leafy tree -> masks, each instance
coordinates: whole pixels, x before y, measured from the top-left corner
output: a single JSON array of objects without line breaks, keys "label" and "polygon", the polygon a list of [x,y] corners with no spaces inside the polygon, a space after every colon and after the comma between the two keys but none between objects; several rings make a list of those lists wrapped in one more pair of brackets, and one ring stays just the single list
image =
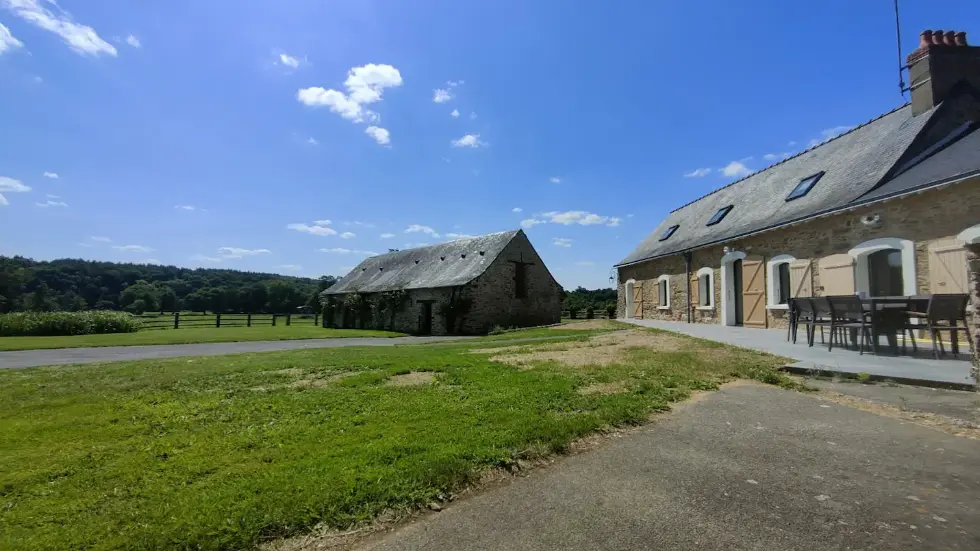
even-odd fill
[{"label": "leafy tree", "polygon": [[151,284],[144,280],[140,280],[135,283],[127,287],[120,295],[120,303],[125,310],[132,311],[129,307],[137,301],[141,301],[140,307],[141,309],[140,313],[149,310],[156,310],[159,303],[159,288]]}]

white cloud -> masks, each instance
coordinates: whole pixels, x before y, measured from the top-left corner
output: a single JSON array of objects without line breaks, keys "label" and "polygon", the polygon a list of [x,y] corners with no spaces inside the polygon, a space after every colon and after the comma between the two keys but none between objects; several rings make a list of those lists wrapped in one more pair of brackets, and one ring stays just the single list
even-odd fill
[{"label": "white cloud", "polygon": [[467,134],[456,140],[452,140],[451,144],[454,147],[459,147],[478,148],[487,144],[479,139],[479,134]]},{"label": "white cloud", "polygon": [[450,114],[453,118],[458,118],[460,115],[460,111],[459,113],[458,109],[454,109]]},{"label": "white cloud", "polygon": [[328,226],[332,223],[330,220],[317,220],[311,225],[304,223],[292,223],[287,225],[286,228],[292,230],[307,233],[314,235],[323,236],[335,235],[339,232]]},{"label": "white cloud", "polygon": [[9,205],[9,201],[3,196],[3,193],[18,193],[31,191],[30,187],[25,185],[18,180],[12,178],[0,176],[0,206],[5,206]]},{"label": "white cloud", "polygon": [[281,265],[274,266],[275,269],[286,271],[292,271],[294,272],[302,270],[302,266],[294,264],[283,264]]},{"label": "white cloud", "polygon": [[267,249],[248,249],[236,247],[219,247],[217,250],[218,256],[212,257],[201,255],[196,255],[196,259],[212,262],[220,262],[226,260],[242,259],[248,256],[254,256],[272,253]]},{"label": "white cloud", "polygon": [[520,213],[522,212],[522,208],[518,207],[516,207],[512,209],[513,214],[514,213]]},{"label": "white cloud", "polygon": [[567,211],[561,212],[554,211],[543,213],[541,216],[551,222],[566,225],[576,224],[583,225],[595,225],[604,224],[612,226],[618,225],[621,219],[614,217],[603,216],[585,211]]},{"label": "white cloud", "polygon": [[46,197],[50,199],[59,199],[60,197],[59,195],[51,194],[46,194]]},{"label": "white cloud", "polygon": [[450,101],[453,97],[450,91],[446,89],[435,89],[433,95],[433,102],[438,103],[442,103]]},{"label": "white cloud", "polygon": [[23,47],[23,43],[13,36],[7,27],[0,23],[0,55],[8,51]]},{"label": "white cloud", "polygon": [[113,241],[110,238],[102,236],[92,236],[89,238],[93,241],[100,242],[109,242]]},{"label": "white cloud", "polygon": [[[74,22],[70,14],[61,9],[54,1],[30,0],[0,0],[6,8],[22,19],[40,28],[56,34],[77,53],[85,55],[95,55],[106,54],[112,56],[117,56],[117,50],[110,44],[101,38],[92,27]],[[56,14],[44,6],[50,6],[56,9]]]},{"label": "white cloud", "polygon": [[173,208],[180,210],[188,211],[192,211],[197,210],[195,209],[197,208],[192,205],[177,205]]},{"label": "white cloud", "polygon": [[702,177],[707,175],[711,173],[712,169],[710,168],[699,168],[684,174],[684,178],[691,178]]},{"label": "white cloud", "polygon": [[53,207],[65,207],[69,206],[65,203],[66,202],[49,200],[44,202],[36,202],[35,204],[40,207],[44,208]]},{"label": "white cloud", "polygon": [[741,161],[733,161],[720,170],[725,177],[743,177],[753,172],[745,166]]},{"label": "white cloud", "polygon": [[545,223],[545,221],[532,218],[530,219],[521,220],[520,224],[524,229],[529,229],[536,225]]},{"label": "white cloud", "polygon": [[320,144],[319,143],[318,140],[312,137],[309,137],[306,141],[307,144],[315,146]]},{"label": "white cloud", "polygon": [[451,80],[446,82],[447,86],[452,87],[454,87],[465,84],[465,80],[459,80],[453,81]]},{"label": "white cloud", "polygon": [[335,254],[354,254],[370,256],[375,256],[381,254],[373,251],[361,250],[356,250],[337,247],[339,248],[321,248],[316,250],[319,252]]},{"label": "white cloud", "polygon": [[441,237],[432,227],[416,224],[411,224],[405,231],[405,233],[424,233],[436,238]]},{"label": "white cloud", "polygon": [[53,179],[58,179],[59,177],[60,176],[56,173],[52,172],[44,172],[42,177]]},{"label": "white cloud", "polygon": [[791,156],[793,154],[790,152],[783,152],[779,153],[768,153],[763,155],[763,159],[770,162],[779,160],[783,160]]},{"label": "white cloud", "polygon": [[124,246],[114,246],[113,248],[124,252],[128,252],[145,253],[151,252],[155,249],[140,245],[126,245]]},{"label": "white cloud", "polygon": [[364,66],[351,68],[345,81],[346,93],[320,87],[301,88],[297,93],[297,100],[306,105],[314,107],[325,106],[346,119],[359,123],[368,120],[374,122],[380,119],[377,114],[364,108],[363,105],[381,101],[384,89],[399,86],[403,83],[399,70],[390,65],[369,64]]},{"label": "white cloud", "polygon": [[141,43],[138,38],[131,34],[126,37],[125,42],[129,45],[135,48],[141,48]]},{"label": "white cloud", "polygon": [[390,134],[387,129],[375,126],[369,126],[365,129],[365,133],[372,137],[380,145],[390,145]]},{"label": "white cloud", "polygon": [[350,239],[356,237],[356,234],[352,232],[344,232],[340,234],[340,237],[344,239]]},{"label": "white cloud", "polygon": [[300,67],[300,61],[298,58],[289,55],[285,53],[279,53],[279,61],[281,64],[294,69]]},{"label": "white cloud", "polygon": [[605,224],[610,227],[617,227],[622,221],[622,219],[618,217],[609,217],[608,222]]},{"label": "white cloud", "polygon": [[456,233],[449,233],[445,234],[445,238],[446,237],[453,240],[458,239],[472,238],[477,236],[468,234]]},{"label": "white cloud", "polygon": [[812,148],[838,136],[854,128],[853,126],[842,125],[844,126],[838,126],[822,130],[819,138],[815,138],[809,141],[808,148]]},{"label": "white cloud", "polygon": [[395,237],[395,234],[389,233],[384,233],[380,235],[381,240],[382,239],[386,239]]},{"label": "white cloud", "polygon": [[575,265],[582,266],[595,266],[595,262],[589,261],[579,261],[575,263],[577,264]]},{"label": "white cloud", "polygon": [[549,179],[549,181],[552,183],[557,184],[561,183],[562,179],[560,177],[554,176]]},{"label": "white cloud", "polygon": [[560,247],[569,248],[572,246],[572,240],[567,238],[553,238],[553,244]]}]

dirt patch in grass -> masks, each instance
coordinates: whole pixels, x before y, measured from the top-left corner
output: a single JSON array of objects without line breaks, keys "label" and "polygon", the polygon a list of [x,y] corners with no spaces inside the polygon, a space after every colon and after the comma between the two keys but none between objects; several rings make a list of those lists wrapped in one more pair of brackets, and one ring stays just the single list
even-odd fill
[{"label": "dirt patch in grass", "polygon": [[939,414],[925,412],[904,410],[898,407],[891,405],[829,391],[823,391],[816,395],[821,399],[831,401],[846,406],[884,416],[900,419],[914,424],[941,431],[956,436],[980,440],[980,424]]},{"label": "dirt patch in grass", "polygon": [[556,330],[580,330],[584,331],[601,330],[616,328],[615,324],[607,320],[587,320],[589,321],[574,322],[553,326],[549,329]]},{"label": "dirt patch in grass", "polygon": [[628,391],[627,387],[624,381],[615,381],[617,382],[605,383],[596,383],[580,388],[578,392],[585,395],[594,394],[609,395],[618,394]]},{"label": "dirt patch in grass", "polygon": [[[528,367],[539,361],[556,361],[564,365],[575,367],[591,365],[609,365],[621,361],[627,350],[639,347],[660,351],[673,352],[690,349],[692,342],[685,338],[667,333],[659,333],[637,330],[628,330],[619,332],[595,336],[583,342],[549,344],[534,347],[518,346],[484,350],[483,352],[496,354],[491,360],[521,367]],[[482,351],[474,350],[476,354]]]},{"label": "dirt patch in grass", "polygon": [[430,384],[435,380],[435,373],[431,372],[410,372],[410,373],[392,376],[386,381],[386,385],[391,386],[416,386]]}]

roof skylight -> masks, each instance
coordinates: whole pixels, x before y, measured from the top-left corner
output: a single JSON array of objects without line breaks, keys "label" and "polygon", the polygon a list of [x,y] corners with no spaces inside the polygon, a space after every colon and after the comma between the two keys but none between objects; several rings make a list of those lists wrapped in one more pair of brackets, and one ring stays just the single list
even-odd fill
[{"label": "roof skylight", "polygon": [[818,173],[803,179],[799,183],[784,200],[789,201],[797,199],[806,196],[824,174],[822,171]]},{"label": "roof skylight", "polygon": [[675,232],[679,227],[679,225],[674,225],[667,228],[664,232],[659,239],[659,241],[664,241],[670,238]]},{"label": "roof skylight", "polygon": [[733,205],[729,205],[719,209],[709,220],[706,225],[711,226],[717,224],[722,221],[733,208]]}]

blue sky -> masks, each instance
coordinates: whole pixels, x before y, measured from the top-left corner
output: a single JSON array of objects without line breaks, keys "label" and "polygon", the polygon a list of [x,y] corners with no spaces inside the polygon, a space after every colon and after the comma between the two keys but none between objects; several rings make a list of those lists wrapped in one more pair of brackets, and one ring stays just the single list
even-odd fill
[{"label": "blue sky", "polygon": [[[611,269],[671,210],[752,171],[904,103],[897,89],[896,50],[891,0],[798,2],[695,0],[684,2],[297,0],[259,1],[0,0],[0,254],[48,259],[72,257],[256,270],[308,276],[341,275],[367,253],[522,227],[563,286],[607,286]],[[973,0],[902,1],[903,55],[915,48],[919,30],[936,28],[980,33],[980,15]]]}]

